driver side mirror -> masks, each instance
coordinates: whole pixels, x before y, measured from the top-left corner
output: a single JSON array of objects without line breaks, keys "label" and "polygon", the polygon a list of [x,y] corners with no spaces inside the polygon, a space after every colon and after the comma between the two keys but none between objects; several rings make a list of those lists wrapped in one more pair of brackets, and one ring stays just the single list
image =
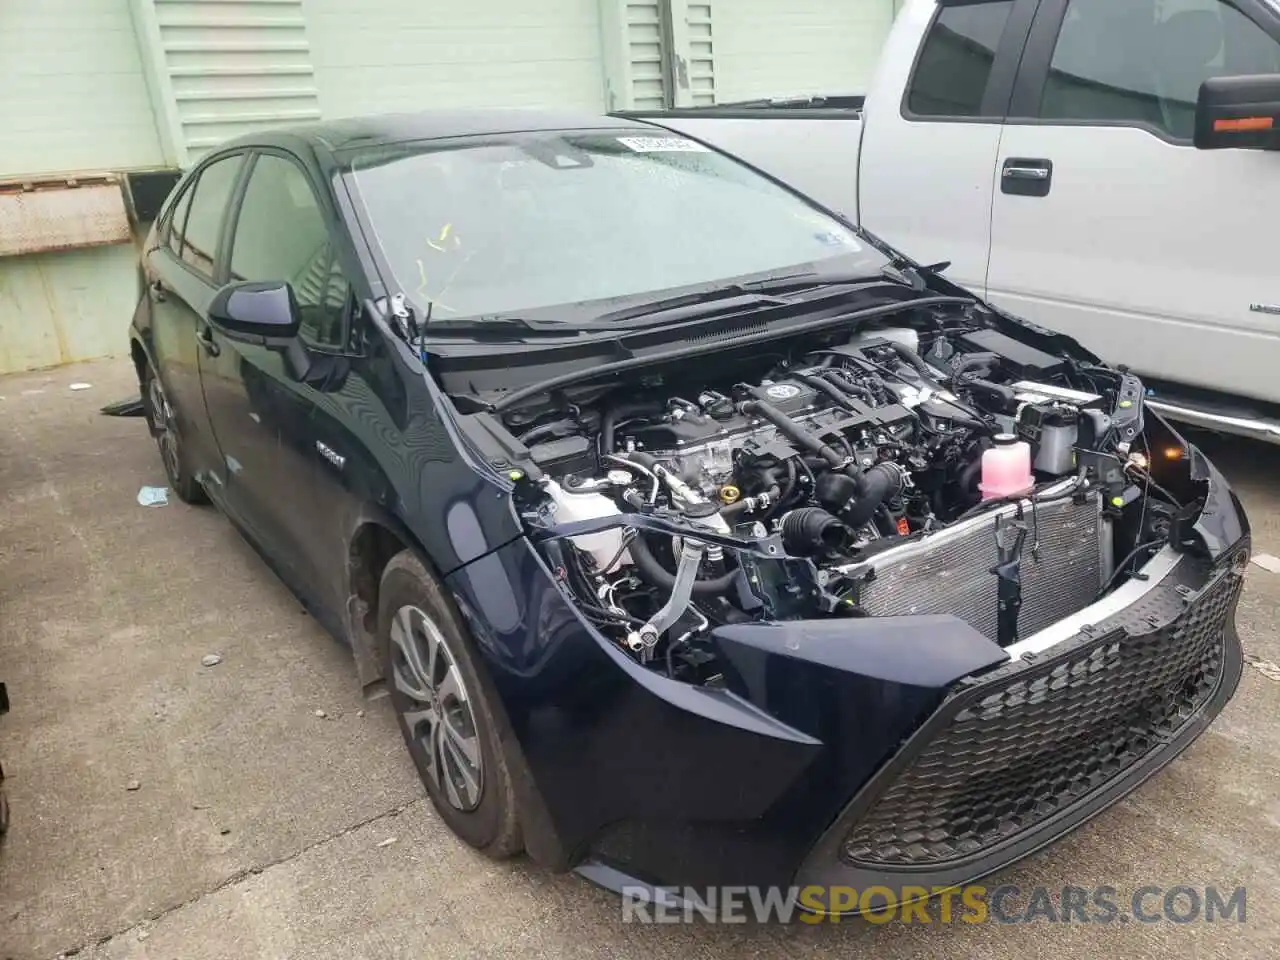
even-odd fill
[{"label": "driver side mirror", "polygon": [[1280,150],[1280,74],[1210,78],[1202,84],[1199,92],[1195,121],[1194,146],[1202,150],[1227,149]]},{"label": "driver side mirror", "polygon": [[216,293],[208,311],[208,318],[211,325],[230,340],[268,347],[286,348],[297,339],[300,328],[301,314],[292,286],[283,282],[242,282],[230,282]]}]

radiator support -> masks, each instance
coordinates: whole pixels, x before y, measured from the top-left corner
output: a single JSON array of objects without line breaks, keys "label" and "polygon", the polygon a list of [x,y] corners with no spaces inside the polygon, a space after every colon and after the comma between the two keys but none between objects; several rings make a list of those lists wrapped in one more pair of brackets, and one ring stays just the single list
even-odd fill
[{"label": "radiator support", "polygon": [[[842,573],[859,583],[856,600],[869,615],[878,617],[948,614],[961,618],[991,640],[998,640],[998,578],[991,571],[998,561],[994,531],[996,518],[1016,517],[1020,506],[1029,531],[1021,557],[1022,605],[1018,623],[1019,638],[1025,638],[1092,604],[1110,575],[1113,558],[1111,522],[1103,515],[1101,493],[1097,489],[1047,502],[1009,504],[961,522],[935,534],[841,569]],[[1074,480],[1057,490],[1070,490]],[[1052,489],[1043,498],[1056,495]]]}]

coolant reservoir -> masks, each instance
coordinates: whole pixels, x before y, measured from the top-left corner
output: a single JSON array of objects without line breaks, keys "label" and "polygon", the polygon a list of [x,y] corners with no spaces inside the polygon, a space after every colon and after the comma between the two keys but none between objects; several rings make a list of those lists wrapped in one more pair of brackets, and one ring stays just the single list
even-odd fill
[{"label": "coolant reservoir", "polygon": [[[546,491],[556,505],[555,519],[557,523],[568,523],[617,515],[621,512],[612,500],[597,492],[575,492],[567,491],[553,480],[548,480],[545,485]],[[617,569],[632,562],[628,551],[622,551],[623,541],[623,527],[571,538],[575,546],[593,556],[598,570],[607,572],[606,565],[613,565],[608,569]]]},{"label": "coolant reservoir", "polygon": [[1034,479],[1031,469],[1031,449],[1029,444],[1010,434],[1001,434],[994,437],[995,445],[982,455],[982,478],[979,486],[984,500],[1003,498],[1028,493],[1034,488]]}]

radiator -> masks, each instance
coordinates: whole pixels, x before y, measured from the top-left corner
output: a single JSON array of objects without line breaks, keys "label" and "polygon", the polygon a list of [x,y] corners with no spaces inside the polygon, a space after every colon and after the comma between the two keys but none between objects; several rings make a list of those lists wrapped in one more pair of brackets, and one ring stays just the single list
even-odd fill
[{"label": "radiator", "polygon": [[[844,571],[856,579],[873,571],[858,589],[859,603],[872,616],[950,614],[960,617],[990,639],[997,639],[997,577],[990,572],[998,561],[994,533],[995,518],[1013,516],[1018,508],[1012,504],[955,525],[930,537],[888,551]],[[1037,505],[1034,519],[1028,503],[1022,506],[1029,532],[1022,552],[1022,603],[1018,632],[1022,639],[1091,604],[1111,571],[1110,523],[1102,517],[1100,492],[1091,491],[1082,503],[1069,498]]]}]

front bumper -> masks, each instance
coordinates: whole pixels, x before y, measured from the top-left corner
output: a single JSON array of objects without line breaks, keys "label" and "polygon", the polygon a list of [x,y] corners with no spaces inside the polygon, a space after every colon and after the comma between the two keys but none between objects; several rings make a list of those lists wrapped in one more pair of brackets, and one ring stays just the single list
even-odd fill
[{"label": "front bumper", "polygon": [[856,796],[806,858],[795,882],[822,886],[949,887],[979,878],[1059,838],[1137,787],[1192,743],[1232,697],[1241,675],[1242,653],[1233,619],[1243,580],[1242,563],[1234,556],[1212,566],[1185,556],[1142,600],[1038,656],[1027,656],[980,677],[963,680],[936,712]]},{"label": "front bumper", "polygon": [[557,869],[578,868],[604,885],[837,887],[944,888],[977,879],[1059,838],[1128,793],[1183,751],[1222,709],[1237,687],[1242,657],[1233,619],[1248,553],[1248,526],[1236,498],[1208,461],[1196,462],[1196,479],[1206,483],[1207,502],[1195,529],[1202,549],[1181,554],[1128,605],[1018,661],[956,617],[914,617],[746,626],[719,635],[728,689],[714,692],[676,683],[641,667],[596,632],[577,612],[532,544],[522,539],[464,567],[448,578],[492,676],[505,716],[530,854]]}]

